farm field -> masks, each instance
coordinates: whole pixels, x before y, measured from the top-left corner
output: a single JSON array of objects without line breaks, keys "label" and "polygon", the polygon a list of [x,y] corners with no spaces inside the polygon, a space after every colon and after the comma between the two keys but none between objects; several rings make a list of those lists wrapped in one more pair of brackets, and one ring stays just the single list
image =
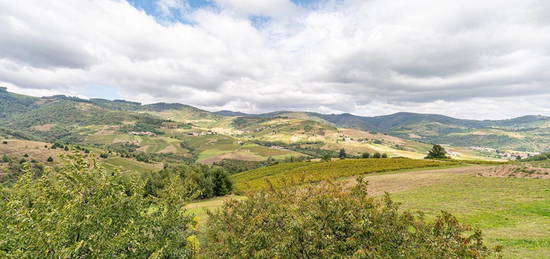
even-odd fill
[{"label": "farm field", "polygon": [[446,166],[456,165],[458,162],[449,162],[426,160],[418,160],[403,158],[384,158],[380,159],[352,159],[340,160],[329,162],[302,162],[286,164],[280,164],[268,167],[261,168],[245,172],[234,175],[237,191],[253,191],[269,187],[268,181],[275,186],[279,186],[296,182],[314,182],[334,179],[342,177],[372,173],[376,173],[405,169]]},{"label": "farm field", "polygon": [[112,169],[116,168],[125,171],[134,171],[140,173],[155,171],[162,169],[162,164],[151,164],[137,161],[130,159],[118,157],[112,157],[114,158],[109,158],[101,161],[107,169]]}]

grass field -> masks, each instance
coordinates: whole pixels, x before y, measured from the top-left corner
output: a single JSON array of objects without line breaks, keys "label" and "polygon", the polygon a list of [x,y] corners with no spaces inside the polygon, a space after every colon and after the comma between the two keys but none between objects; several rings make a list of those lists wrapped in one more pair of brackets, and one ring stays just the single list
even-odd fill
[{"label": "grass field", "polygon": [[[456,175],[451,174],[440,176],[440,180],[433,184],[414,189],[395,193],[392,197],[403,204],[403,208],[426,211],[431,216],[441,210],[447,211],[455,215],[462,221],[482,229],[490,245],[501,245],[505,247],[505,258],[547,258],[550,253],[550,179],[518,179],[477,177],[471,173]],[[401,185],[406,185],[410,183],[406,173],[394,179],[398,183],[401,178]],[[433,177],[424,181],[434,181]]]},{"label": "grass field", "polygon": [[[447,211],[458,217],[462,222],[478,227],[483,230],[486,243],[490,246],[502,245],[504,249],[503,258],[549,258],[550,252],[550,179],[497,178],[476,176],[480,170],[486,170],[490,167],[477,165],[469,166],[452,165],[445,168],[439,167],[435,169],[426,168],[420,169],[407,169],[387,172],[379,174],[369,174],[364,177],[369,183],[369,193],[376,196],[389,192],[393,200],[401,203],[402,209],[415,211],[420,210],[426,212],[427,217],[431,218],[441,210]],[[242,174],[235,178],[237,186],[242,181],[253,181],[295,170],[308,167],[308,162],[276,165],[265,171],[254,170],[257,174]],[[188,207],[192,213],[196,213],[204,224],[206,217],[206,210],[219,208],[224,200],[235,198],[235,196],[229,196],[191,204]],[[352,185],[356,177],[346,177],[341,179],[346,184]]]},{"label": "grass field", "polygon": [[104,160],[100,160],[106,168],[111,169],[116,168],[120,169],[124,171],[135,171],[141,173],[155,171],[162,169],[162,165],[155,165],[137,161],[130,159],[118,157],[109,158]]},{"label": "grass field", "polygon": [[340,160],[329,162],[309,162],[287,163],[257,169],[241,173],[234,175],[235,185],[237,191],[252,191],[269,187],[268,181],[275,186],[287,184],[294,182],[314,182],[356,175],[405,169],[431,167],[455,165],[455,162],[446,162],[427,160],[418,160],[402,158],[388,158],[386,159],[352,159]]}]

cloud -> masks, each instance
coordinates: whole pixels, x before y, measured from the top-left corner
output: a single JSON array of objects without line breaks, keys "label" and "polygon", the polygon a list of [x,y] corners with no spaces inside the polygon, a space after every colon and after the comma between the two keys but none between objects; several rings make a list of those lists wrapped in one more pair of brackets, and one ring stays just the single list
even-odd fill
[{"label": "cloud", "polygon": [[[376,115],[402,111],[441,113],[466,118],[502,118],[531,113],[550,115],[550,104],[544,98],[550,96],[550,21],[547,15],[550,11],[550,5],[541,0],[514,1],[510,0],[465,1],[435,0],[406,1],[360,0],[320,1],[312,8],[297,5],[288,0],[247,1],[243,0],[212,0],[215,7],[193,9],[186,0],[157,0],[155,7],[162,17],[156,17],[121,0],[68,1],[24,1],[15,5],[7,0],[0,0],[0,82],[9,83],[10,88],[26,93],[63,92],[78,95],[94,94],[93,87],[110,87],[123,98],[145,102],[165,101],[186,103],[208,109],[231,109],[249,112],[263,112],[277,110],[303,110],[329,112],[348,112],[364,115]],[[174,15],[185,16],[186,23],[163,19]],[[260,27],[254,17],[265,17]]]},{"label": "cloud", "polygon": [[249,16],[283,17],[288,16],[296,15],[301,9],[292,2],[293,1],[287,0],[264,0],[260,1],[252,0],[214,0],[222,9],[233,13],[238,15]]}]

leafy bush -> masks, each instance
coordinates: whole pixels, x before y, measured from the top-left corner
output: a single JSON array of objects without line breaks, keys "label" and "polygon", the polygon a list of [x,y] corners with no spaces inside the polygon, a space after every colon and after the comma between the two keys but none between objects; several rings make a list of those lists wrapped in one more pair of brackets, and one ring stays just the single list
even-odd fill
[{"label": "leafy bush", "polygon": [[261,191],[242,201],[233,200],[225,204],[222,209],[210,214],[207,229],[206,255],[212,258],[402,258],[483,258],[493,252],[483,244],[481,232],[460,223],[450,214],[443,212],[432,222],[427,222],[421,213],[417,215],[407,212],[400,212],[399,207],[386,195],[383,200],[374,199],[367,194],[366,182],[359,178],[359,184],[348,192],[342,186],[328,184],[311,186],[307,189],[288,189],[276,191]]},{"label": "leafy bush", "polygon": [[46,169],[43,177],[34,178],[28,167],[24,169],[25,173],[13,187],[0,189],[0,234],[0,258],[188,258],[196,253],[196,245],[193,241],[194,229],[194,220],[185,212],[181,188],[178,181],[170,181],[158,199],[151,199],[144,195],[144,182],[136,178],[127,179],[117,171],[108,171],[92,161],[88,161],[79,154],[70,155],[60,171]]},{"label": "leafy bush", "polygon": [[7,163],[11,162],[11,158],[5,154],[2,156],[2,162]]}]

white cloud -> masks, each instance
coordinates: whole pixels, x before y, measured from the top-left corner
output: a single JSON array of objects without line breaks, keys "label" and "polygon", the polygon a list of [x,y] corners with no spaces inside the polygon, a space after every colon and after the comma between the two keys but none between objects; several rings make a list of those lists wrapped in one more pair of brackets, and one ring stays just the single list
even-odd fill
[{"label": "white cloud", "polygon": [[254,0],[214,0],[222,9],[239,15],[250,16],[282,17],[296,15],[300,11],[299,7],[289,0],[260,0],[262,1]]},{"label": "white cloud", "polygon": [[[164,23],[123,1],[104,0],[59,2],[52,0],[14,2],[6,0],[0,0],[0,82],[9,83],[11,89],[28,93],[42,94],[46,91],[82,94],[95,85],[114,87],[124,98],[146,102],[165,101],[184,103],[210,109],[233,109],[250,112],[260,112],[276,110],[303,110],[329,112],[348,112],[365,115],[387,114],[398,111],[438,113],[470,118],[503,118],[530,113],[550,115],[550,104],[545,100],[550,94],[550,7],[544,0],[514,1],[510,0],[464,1],[437,0],[397,1],[369,0],[323,1],[314,10],[300,7],[287,0],[246,1],[242,0],[215,0],[219,7],[194,10],[183,0],[158,0],[157,7],[166,17],[182,11],[191,24]],[[249,19],[250,15],[271,17],[261,26],[256,26]]]}]

